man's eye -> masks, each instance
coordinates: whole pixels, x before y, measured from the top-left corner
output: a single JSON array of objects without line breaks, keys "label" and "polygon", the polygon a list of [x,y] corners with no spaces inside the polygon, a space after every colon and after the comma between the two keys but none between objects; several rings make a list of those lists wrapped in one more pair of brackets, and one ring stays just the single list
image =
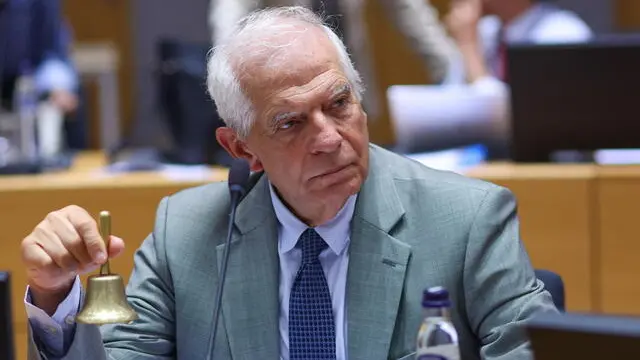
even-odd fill
[{"label": "man's eye", "polygon": [[341,98],[333,102],[332,107],[334,109],[338,109],[343,107],[348,104],[348,98],[344,97],[345,98]]},{"label": "man's eye", "polygon": [[278,128],[280,130],[286,130],[291,128],[295,126],[297,122],[293,120],[289,121],[287,121],[282,123]]}]

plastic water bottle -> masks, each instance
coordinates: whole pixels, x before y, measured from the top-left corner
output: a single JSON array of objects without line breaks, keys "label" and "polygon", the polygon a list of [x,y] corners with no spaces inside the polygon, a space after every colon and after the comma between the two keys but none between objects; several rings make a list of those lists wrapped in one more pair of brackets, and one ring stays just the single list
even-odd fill
[{"label": "plastic water bottle", "polygon": [[435,287],[424,290],[422,304],[425,313],[425,317],[418,334],[417,343],[416,360],[460,360],[460,355],[458,341],[458,334],[451,320],[450,315],[451,303],[448,291],[442,287]]},{"label": "plastic water bottle", "polygon": [[20,146],[21,155],[27,160],[33,160],[37,157],[36,138],[35,132],[37,107],[37,92],[32,74],[28,67],[23,66],[21,74],[16,81],[14,95],[14,111],[18,114],[20,125]]}]

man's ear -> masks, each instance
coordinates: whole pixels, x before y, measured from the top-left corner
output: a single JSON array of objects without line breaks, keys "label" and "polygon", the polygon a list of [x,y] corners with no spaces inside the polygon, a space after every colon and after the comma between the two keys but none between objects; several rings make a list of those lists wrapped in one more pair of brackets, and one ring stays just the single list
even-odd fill
[{"label": "man's ear", "polygon": [[255,172],[262,171],[263,167],[259,159],[247,146],[245,142],[239,139],[235,131],[228,127],[220,127],[216,129],[216,138],[219,144],[234,158],[243,158],[249,162],[251,171]]}]

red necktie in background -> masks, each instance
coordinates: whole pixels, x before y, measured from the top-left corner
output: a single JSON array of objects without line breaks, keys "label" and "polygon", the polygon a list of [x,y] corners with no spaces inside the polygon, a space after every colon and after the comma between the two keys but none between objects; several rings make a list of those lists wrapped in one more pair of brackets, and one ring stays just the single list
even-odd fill
[{"label": "red necktie in background", "polygon": [[498,50],[497,48],[498,55],[498,59],[499,63],[497,69],[497,77],[504,82],[508,84],[508,66],[507,49],[507,45],[504,27],[501,27],[498,33]]}]

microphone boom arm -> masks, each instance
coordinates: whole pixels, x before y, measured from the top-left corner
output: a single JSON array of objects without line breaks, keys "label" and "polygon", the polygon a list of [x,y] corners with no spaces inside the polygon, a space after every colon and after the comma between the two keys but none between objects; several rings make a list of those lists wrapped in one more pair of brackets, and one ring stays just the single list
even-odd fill
[{"label": "microphone boom arm", "polygon": [[218,328],[218,325],[221,311],[222,299],[230,250],[230,246],[235,220],[236,211],[239,201],[246,191],[250,172],[249,164],[245,160],[237,159],[232,165],[229,174],[229,187],[231,202],[230,206],[231,210],[229,218],[227,234],[221,267],[219,271],[218,283],[214,308],[214,317],[213,328],[209,340],[207,351],[207,359],[211,360]]},{"label": "microphone boom arm", "polygon": [[215,301],[214,318],[214,324],[208,346],[208,357],[210,360],[215,340],[216,338],[222,302],[222,297],[226,275],[231,240],[235,218],[237,203],[240,197],[241,193],[237,191],[234,191],[231,196],[231,210],[228,229],[223,256],[222,266],[220,270],[220,276],[218,277],[217,296]]}]

